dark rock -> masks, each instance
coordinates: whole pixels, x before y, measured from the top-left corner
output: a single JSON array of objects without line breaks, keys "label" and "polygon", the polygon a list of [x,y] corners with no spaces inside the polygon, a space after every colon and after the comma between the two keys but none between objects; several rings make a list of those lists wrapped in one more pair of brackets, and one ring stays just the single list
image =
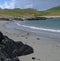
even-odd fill
[{"label": "dark rock", "polygon": [[[8,37],[4,35],[0,32],[0,61],[19,61],[20,60],[16,59],[16,57],[30,54],[34,52],[33,49],[33,48],[26,44],[24,44],[21,42],[20,41],[16,42]],[[14,58],[15,58],[15,59],[14,60]],[[8,60],[6,60],[6,59],[7,59]]]},{"label": "dark rock", "polygon": [[13,20],[17,20],[24,21],[22,18],[13,18]]},{"label": "dark rock", "polygon": [[12,52],[14,52],[16,56],[20,56],[27,55],[33,53],[33,48],[27,45],[22,44],[24,45],[20,47],[22,48],[19,49],[15,48],[17,49]]},{"label": "dark rock", "polygon": [[31,58],[34,60],[37,58],[33,57]]},{"label": "dark rock", "polygon": [[12,58],[14,56],[15,58],[15,55],[12,54],[12,52],[15,48],[15,46],[16,46],[14,41],[6,36],[4,36],[4,39],[2,41],[5,46],[4,50],[8,55],[8,57]]},{"label": "dark rock", "polygon": [[0,51],[0,61],[18,61],[20,60],[16,57],[7,57],[9,56],[2,48]]},{"label": "dark rock", "polygon": [[22,45],[23,47],[23,43],[20,41],[16,42],[15,41],[16,48],[20,49],[21,47]]},{"label": "dark rock", "polygon": [[4,33],[0,32],[0,44],[4,38],[3,34]]},{"label": "dark rock", "polygon": [[10,19],[8,18],[0,18],[0,20],[5,20],[10,21]]},{"label": "dark rock", "polygon": [[25,50],[22,54],[23,55],[27,55],[33,53],[33,48],[27,45],[25,45],[27,48]]},{"label": "dark rock", "polygon": [[29,33],[26,34],[29,35]]},{"label": "dark rock", "polygon": [[[33,48],[27,45],[26,45],[19,41],[20,42],[14,42],[11,38],[10,40],[7,36],[3,36],[5,37],[3,42],[6,46],[6,48],[5,48],[7,53],[10,55],[13,54],[12,56],[15,55],[13,56],[18,56],[25,55],[33,53]],[[9,54],[9,52],[10,52],[10,53]]]},{"label": "dark rock", "polygon": [[30,18],[26,18],[26,20],[45,20],[49,18],[44,17],[32,17]]},{"label": "dark rock", "polygon": [[33,57],[32,58],[34,61],[35,59],[40,61],[40,59]]},{"label": "dark rock", "polygon": [[40,38],[37,38],[37,40],[40,40]]}]

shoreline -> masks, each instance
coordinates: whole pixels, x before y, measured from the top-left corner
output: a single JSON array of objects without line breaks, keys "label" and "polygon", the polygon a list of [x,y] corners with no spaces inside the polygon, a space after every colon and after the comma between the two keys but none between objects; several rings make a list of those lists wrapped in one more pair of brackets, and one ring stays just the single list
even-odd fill
[{"label": "shoreline", "polygon": [[60,18],[60,16],[34,16],[32,17],[28,17],[24,18],[18,17],[0,17],[0,20],[13,21],[18,21],[31,20],[44,20],[52,18]]},{"label": "shoreline", "polygon": [[[46,29],[46,28],[37,28],[37,27],[23,26],[23,25],[18,25],[18,24],[16,26],[12,25],[12,24],[14,24],[13,22],[12,24],[9,23],[7,24],[5,26],[7,26],[5,28],[8,28],[8,29],[16,29],[16,30],[21,30],[25,32],[29,32],[30,33],[31,32],[31,33],[35,33],[36,35],[42,36],[47,38],[55,38],[55,39],[58,39],[59,42],[59,39],[60,39],[60,30],[57,30],[57,29]],[[13,27],[9,26],[12,25]],[[16,22],[15,22],[16,23]]]},{"label": "shoreline", "polygon": [[[57,38],[56,40],[54,39],[48,38],[41,36],[37,35],[34,33],[28,32],[23,30],[11,29],[5,28],[5,24],[10,22],[8,21],[0,21],[0,31],[2,31],[4,35],[8,35],[7,36],[15,41],[21,41],[25,44],[27,44],[33,47],[34,51],[34,53],[29,55],[23,56],[21,56],[17,57],[21,60],[19,61],[33,61],[32,57],[35,57],[36,58],[35,61],[56,61],[60,61],[60,42],[57,42]],[[38,60],[38,59],[39,59],[40,60]]]}]

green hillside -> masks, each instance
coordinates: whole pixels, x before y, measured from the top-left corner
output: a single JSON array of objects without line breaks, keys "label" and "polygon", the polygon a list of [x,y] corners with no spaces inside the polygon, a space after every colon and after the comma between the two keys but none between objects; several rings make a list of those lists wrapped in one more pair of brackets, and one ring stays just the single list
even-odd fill
[{"label": "green hillside", "polygon": [[54,11],[60,11],[60,6],[58,6],[54,7],[47,10]]},{"label": "green hillside", "polygon": [[20,17],[31,16],[35,16],[33,15],[37,13],[37,10],[28,8],[29,9],[10,9],[0,10],[0,16],[13,16]]},{"label": "green hillside", "polygon": [[51,8],[45,11],[49,13],[46,15],[51,16],[60,16],[60,6],[56,6],[56,7]]},{"label": "green hillside", "polygon": [[0,16],[6,16],[19,17],[23,17],[36,16],[60,16],[60,6],[56,6],[58,7],[54,7],[50,9],[43,11],[38,11],[35,9],[27,8],[29,9],[18,9],[20,8],[12,9],[7,9],[1,10],[0,8]]},{"label": "green hillside", "polygon": [[57,7],[54,7],[44,11],[40,11],[34,15],[39,16],[60,16],[60,6],[55,6]]}]

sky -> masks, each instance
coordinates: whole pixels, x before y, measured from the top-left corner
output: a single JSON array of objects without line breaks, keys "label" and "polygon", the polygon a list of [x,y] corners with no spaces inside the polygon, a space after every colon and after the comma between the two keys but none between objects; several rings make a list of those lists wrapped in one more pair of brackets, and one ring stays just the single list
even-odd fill
[{"label": "sky", "polygon": [[46,10],[52,7],[60,5],[60,0],[0,0],[0,8],[5,9],[5,8],[9,9],[18,8],[23,8],[21,9],[28,8],[33,8],[39,10]]}]

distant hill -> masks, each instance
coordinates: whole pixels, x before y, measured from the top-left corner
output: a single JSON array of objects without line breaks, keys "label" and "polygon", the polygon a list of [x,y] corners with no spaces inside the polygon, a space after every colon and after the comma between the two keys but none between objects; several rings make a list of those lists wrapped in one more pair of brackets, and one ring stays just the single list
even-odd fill
[{"label": "distant hill", "polygon": [[24,9],[14,8],[16,9],[3,9],[5,10],[0,9],[0,18],[2,15],[2,17],[6,16],[17,17],[26,17],[39,16],[60,16],[60,6],[56,6],[58,7],[54,7],[49,9],[45,11],[39,11],[35,9],[30,8]]},{"label": "distant hill", "polygon": [[21,9],[15,8],[17,9],[8,9],[0,10],[0,16],[10,16],[23,17],[30,16],[34,16],[34,13],[35,15],[38,11],[34,9],[29,8],[27,9]]},{"label": "distant hill", "polygon": [[56,7],[51,8],[43,12],[47,12],[47,16],[60,16],[60,6],[56,6]]},{"label": "distant hill", "polygon": [[48,9],[50,11],[60,11],[60,6],[58,6]]}]

